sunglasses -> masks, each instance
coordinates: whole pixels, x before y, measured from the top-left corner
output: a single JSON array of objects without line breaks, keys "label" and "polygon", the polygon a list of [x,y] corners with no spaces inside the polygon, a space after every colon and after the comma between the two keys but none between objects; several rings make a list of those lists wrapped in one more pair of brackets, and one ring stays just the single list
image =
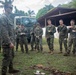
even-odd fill
[{"label": "sunglasses", "polygon": [[12,7],[6,7],[9,8],[12,10],[14,8]]}]

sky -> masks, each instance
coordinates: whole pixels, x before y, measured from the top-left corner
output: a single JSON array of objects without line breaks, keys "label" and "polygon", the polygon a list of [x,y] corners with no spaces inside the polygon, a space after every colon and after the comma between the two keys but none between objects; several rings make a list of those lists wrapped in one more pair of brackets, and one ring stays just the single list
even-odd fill
[{"label": "sky", "polygon": [[[22,10],[26,12],[30,9],[30,10],[34,10],[37,15],[38,10],[42,8],[46,5],[50,4],[50,3],[54,6],[56,7],[58,4],[65,4],[71,1],[72,0],[14,0],[13,5],[15,6],[20,10]],[[0,9],[0,13],[4,12],[3,11],[3,9]]]}]

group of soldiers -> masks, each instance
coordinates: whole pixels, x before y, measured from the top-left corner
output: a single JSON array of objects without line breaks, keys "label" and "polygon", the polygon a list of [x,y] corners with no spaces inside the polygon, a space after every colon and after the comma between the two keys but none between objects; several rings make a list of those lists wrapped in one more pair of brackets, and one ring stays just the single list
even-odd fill
[{"label": "group of soldiers", "polygon": [[[72,45],[73,47],[73,52],[72,50],[74,56],[76,52],[76,29],[75,20],[71,20],[70,23],[70,25],[68,29],[67,27],[64,23],[62,19],[60,21],[59,19],[59,24],[60,24],[57,28],[57,30],[59,34],[59,40],[60,52],[58,53],[63,53],[62,43],[63,44],[64,44],[65,51],[64,56],[69,56],[71,51]],[[53,54],[54,46],[54,33],[56,32],[56,28],[55,27],[51,22],[50,18],[48,21],[47,19],[48,26],[46,28],[46,37],[49,48],[51,54]],[[68,38],[68,32],[70,34]],[[68,39],[68,40],[67,41],[67,39]]]},{"label": "group of soldiers", "polygon": [[[13,7],[12,4],[13,3],[7,2],[4,5],[4,7],[5,13],[2,14],[0,18],[0,31],[2,46],[2,50],[3,58],[2,62],[1,75],[7,75],[7,72],[12,73],[16,73],[20,72],[20,71],[13,68],[13,63],[14,53],[15,37],[15,33],[17,34],[16,37],[16,52],[18,49],[18,41],[20,44],[21,50],[24,54],[24,50],[23,45],[25,46],[26,52],[27,53],[28,53],[28,49],[27,36],[27,28],[23,26],[25,25],[19,25],[17,29],[16,30],[15,32],[14,27],[13,19],[11,17]],[[76,50],[76,28],[75,21],[73,20],[70,21],[70,26],[68,29],[66,26],[63,22],[63,20],[59,20],[60,25],[58,26],[57,30],[59,34],[59,38],[60,52],[58,53],[62,53],[63,52],[62,47],[62,43],[64,43],[65,53],[64,55],[66,56],[70,55],[72,44],[73,46],[73,51],[72,51],[75,56]],[[42,52],[43,51],[42,42],[42,38],[43,32],[42,28],[41,28],[39,23],[37,23],[37,24],[33,26],[33,29],[32,27],[30,31],[31,39],[31,50],[34,50],[34,43],[35,45],[35,49],[37,49],[39,53],[40,50]],[[49,53],[53,54],[54,50],[54,33],[56,32],[56,28],[55,27],[52,23],[50,19],[47,20],[48,25],[46,27],[46,38],[48,46],[50,51]],[[70,34],[69,39],[67,42],[68,34],[69,32]],[[35,42],[32,41],[36,40],[35,41]]]},{"label": "group of soldiers", "polygon": [[[60,52],[58,53],[63,53],[63,50],[62,45],[64,44],[65,51],[64,56],[70,55],[70,53],[72,45],[73,45],[73,51],[72,51],[75,56],[76,50],[76,30],[75,21],[73,20],[70,21],[70,25],[68,29],[67,26],[64,24],[62,18],[60,21],[59,19],[59,24],[60,24],[57,28],[57,30],[59,34],[59,40]],[[42,52],[43,51],[42,40],[43,31],[42,28],[41,28],[39,23],[37,23],[31,28],[30,32],[31,38],[31,50],[32,52],[35,48],[35,51],[37,48],[38,52],[41,51]],[[19,42],[18,41],[20,40],[21,51],[24,52],[23,45],[24,42],[26,53],[28,53],[28,49],[27,34],[27,28],[22,25],[18,25],[16,29],[17,36],[16,39],[16,52],[18,49],[18,44]],[[56,31],[55,24],[54,26],[49,18],[47,21],[48,26],[47,24],[46,29],[45,35],[49,49],[49,53],[52,54],[54,53],[54,34]],[[69,38],[68,37],[68,33],[70,33]],[[24,28],[23,30],[22,28],[23,26]],[[22,29],[22,31],[20,30]],[[25,34],[22,34],[23,33]]]},{"label": "group of soldiers", "polygon": [[[59,19],[59,24],[60,24],[57,28],[57,30],[59,34],[59,40],[60,52],[58,53],[63,53],[62,43],[63,44],[64,44],[65,51],[64,56],[66,56],[70,55],[71,49],[73,44],[73,51],[72,51],[75,56],[76,50],[76,29],[75,20],[71,20],[70,23],[70,25],[68,29],[67,27],[64,23],[62,19],[60,21]],[[48,26],[46,28],[46,37],[49,48],[50,52],[49,53],[53,54],[54,48],[54,34],[56,31],[56,29],[54,25],[52,24],[50,18],[48,21],[47,19]],[[68,32],[70,34],[68,38]],[[68,40],[67,41],[67,39],[68,39]]]},{"label": "group of soldiers", "polygon": [[[33,51],[35,49],[39,50],[38,51],[38,52],[43,50],[42,45],[42,38],[43,32],[42,28],[41,28],[39,23],[36,23],[30,30],[31,42],[30,41],[31,45],[31,51]],[[20,43],[21,50],[24,54],[25,49],[26,51],[27,54],[28,52],[28,42],[27,38],[28,32],[27,28],[23,25],[17,25],[17,27],[15,31],[16,33],[16,51],[18,51],[18,46]],[[25,48],[24,47],[25,45]],[[35,46],[35,47],[34,48],[34,46]]]}]

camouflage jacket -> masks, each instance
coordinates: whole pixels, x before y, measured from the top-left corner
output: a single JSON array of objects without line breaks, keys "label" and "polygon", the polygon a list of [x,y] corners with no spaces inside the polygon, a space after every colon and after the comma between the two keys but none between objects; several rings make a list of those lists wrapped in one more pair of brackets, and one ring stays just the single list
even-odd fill
[{"label": "camouflage jacket", "polygon": [[56,29],[54,25],[49,25],[46,27],[46,31],[45,35],[47,38],[54,37],[54,33],[56,32]]},{"label": "camouflage jacket", "polygon": [[41,27],[36,27],[34,31],[34,34],[37,38],[37,36],[42,37],[43,33],[43,31]]},{"label": "camouflage jacket", "polygon": [[69,34],[70,32],[70,38],[76,38],[76,25],[74,25],[73,28],[69,28],[68,31]]},{"label": "camouflage jacket", "polygon": [[17,39],[19,37],[20,29],[19,27],[16,27],[15,32]]},{"label": "camouflage jacket", "polygon": [[34,35],[34,27],[32,27],[30,31],[30,35]]},{"label": "camouflage jacket", "polygon": [[67,29],[66,25],[61,26],[60,24],[57,29],[58,33],[59,33],[59,37],[62,37],[67,38],[68,36]]},{"label": "camouflage jacket", "polygon": [[12,42],[13,44],[15,42],[15,38],[13,37],[15,37],[14,32],[14,25],[13,20],[10,16],[10,15],[3,14],[0,18],[0,30],[1,34],[0,32],[2,40],[2,44],[8,45],[9,44]]},{"label": "camouflage jacket", "polygon": [[19,36],[27,36],[28,30],[27,32],[27,28],[20,28],[19,32]]},{"label": "camouflage jacket", "polygon": [[37,26],[33,26],[30,31],[30,35],[34,35],[34,31],[36,27]]}]

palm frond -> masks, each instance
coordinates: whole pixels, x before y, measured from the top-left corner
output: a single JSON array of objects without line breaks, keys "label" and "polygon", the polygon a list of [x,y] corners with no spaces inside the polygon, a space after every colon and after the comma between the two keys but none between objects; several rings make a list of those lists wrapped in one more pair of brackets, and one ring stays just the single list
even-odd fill
[{"label": "palm frond", "polygon": [[2,4],[6,3],[4,1],[0,1],[1,5]]}]

